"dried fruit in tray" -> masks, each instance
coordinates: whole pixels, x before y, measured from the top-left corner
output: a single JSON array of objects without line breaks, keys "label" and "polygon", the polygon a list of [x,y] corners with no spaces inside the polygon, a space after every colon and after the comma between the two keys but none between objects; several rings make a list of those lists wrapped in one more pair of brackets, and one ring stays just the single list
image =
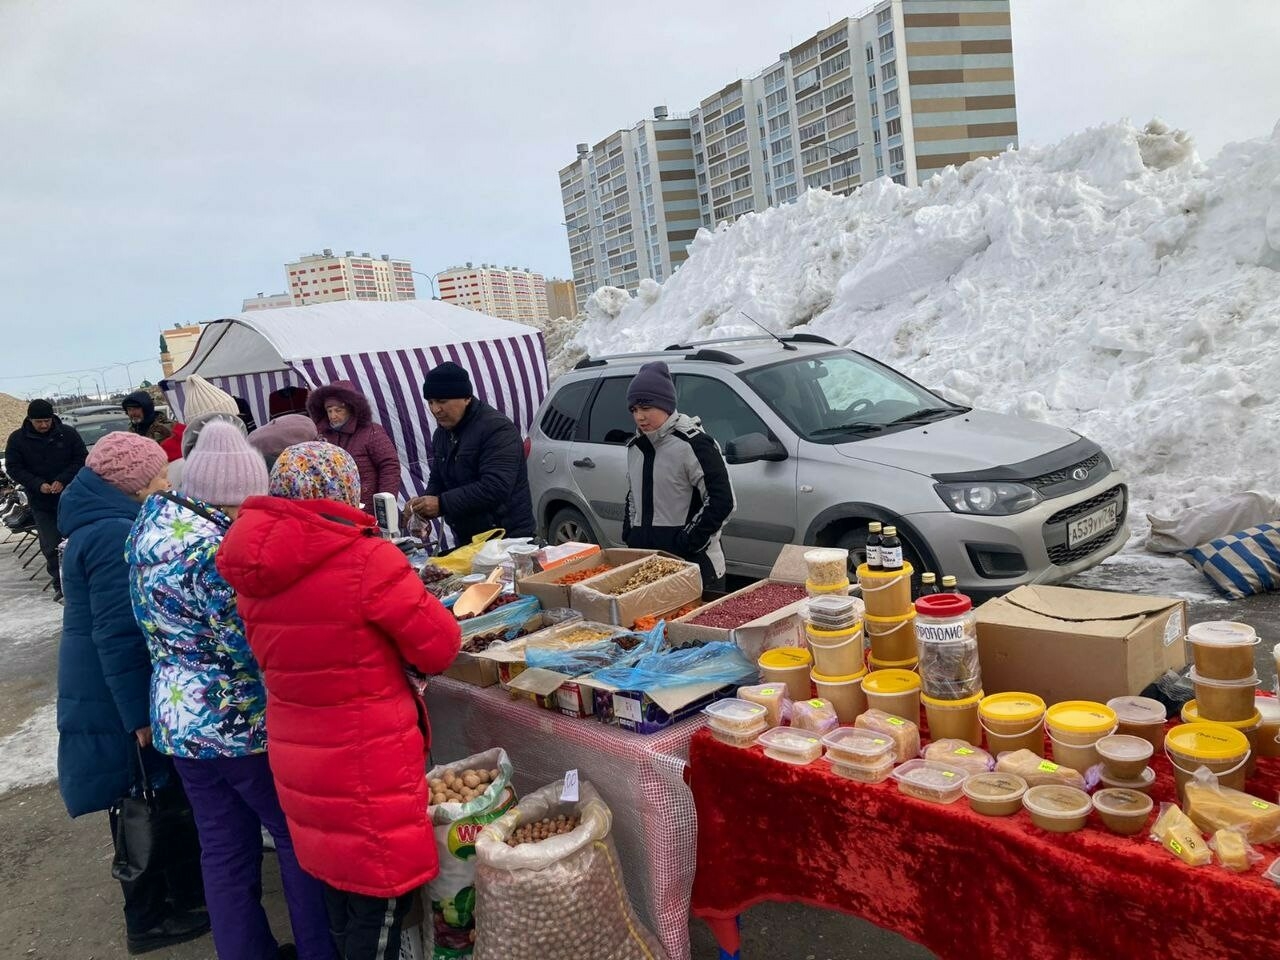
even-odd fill
[{"label": "dried fruit in tray", "polygon": [[703,605],[701,600],[695,600],[676,609],[659,614],[642,616],[634,621],[632,628],[640,632],[647,632],[655,628],[660,621],[671,622],[689,614]]},{"label": "dried fruit in tray", "polygon": [[622,584],[600,592],[612,595],[622,595],[649,585],[686,569],[689,565],[683,561],[662,557],[650,557]]},{"label": "dried fruit in tray", "polygon": [[776,611],[807,596],[804,585],[778,583],[768,583],[747,593],[724,599],[689,622],[694,625],[726,629],[732,629]]},{"label": "dried fruit in tray", "polygon": [[566,586],[578,583],[588,579],[608,572],[614,568],[607,564],[603,564],[585,569],[572,572],[565,575],[559,578],[554,581],[556,585]]}]

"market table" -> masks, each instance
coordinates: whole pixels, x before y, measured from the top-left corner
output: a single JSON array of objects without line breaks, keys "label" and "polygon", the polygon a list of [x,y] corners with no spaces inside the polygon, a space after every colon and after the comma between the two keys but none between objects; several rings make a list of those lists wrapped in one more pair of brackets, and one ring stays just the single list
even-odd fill
[{"label": "market table", "polygon": [[[693,893],[693,914],[709,922],[726,956],[738,956],[737,918],[746,908],[764,901],[797,901],[850,913],[924,945],[945,960],[1148,960],[1257,960],[1280,951],[1280,890],[1259,874],[1280,854],[1280,845],[1260,849],[1266,859],[1249,874],[1233,875],[1216,865],[1190,868],[1144,836],[1125,838],[1111,833],[1092,816],[1084,831],[1055,835],[1034,827],[1025,811],[1004,819],[973,814],[964,798],[947,807],[900,795],[894,780],[870,786],[837,777],[824,759],[802,768],[766,758],[759,746],[743,749],[725,746],[703,730],[694,736],[690,750],[690,778],[697,810],[698,866]],[[1248,790],[1274,803],[1280,790],[1280,759],[1262,759]],[[1153,800],[1174,800],[1174,786],[1169,761],[1158,756]]]},{"label": "market table", "polygon": [[498,687],[478,688],[442,676],[430,680],[427,695],[433,734],[433,760],[438,763],[454,761],[496,746],[506,750],[514,766],[514,783],[521,796],[563,777],[567,769],[577,769],[581,778],[592,783],[613,812],[612,832],[624,869],[629,895],[641,920],[659,937],[672,960],[689,960],[690,893],[693,881],[696,821],[693,798],[684,778],[691,736],[704,724],[701,715],[651,735],[638,735],[588,719],[573,719],[513,698]]}]

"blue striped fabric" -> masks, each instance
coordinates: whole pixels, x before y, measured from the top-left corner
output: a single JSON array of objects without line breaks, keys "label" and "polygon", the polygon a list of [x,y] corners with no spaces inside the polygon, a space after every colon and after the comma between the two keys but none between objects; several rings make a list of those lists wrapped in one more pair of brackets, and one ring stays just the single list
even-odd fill
[{"label": "blue striped fabric", "polygon": [[1191,563],[1223,594],[1234,599],[1274,590],[1280,587],[1280,527],[1271,523],[1265,523],[1208,542],[1181,554]]}]

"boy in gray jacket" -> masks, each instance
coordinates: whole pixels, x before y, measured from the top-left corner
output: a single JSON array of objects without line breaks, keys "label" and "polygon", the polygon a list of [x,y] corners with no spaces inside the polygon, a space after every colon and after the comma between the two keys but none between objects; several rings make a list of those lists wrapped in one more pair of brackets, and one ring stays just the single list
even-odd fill
[{"label": "boy in gray jacket", "polygon": [[676,411],[676,390],[666,363],[658,361],[643,365],[628,388],[627,401],[639,431],[628,443],[628,491],[623,528],[623,541],[632,548],[661,549],[700,565],[705,591],[720,592],[724,588],[725,560],[720,543],[721,531],[735,510],[735,500],[725,461],[715,440],[703,430],[699,420]]}]

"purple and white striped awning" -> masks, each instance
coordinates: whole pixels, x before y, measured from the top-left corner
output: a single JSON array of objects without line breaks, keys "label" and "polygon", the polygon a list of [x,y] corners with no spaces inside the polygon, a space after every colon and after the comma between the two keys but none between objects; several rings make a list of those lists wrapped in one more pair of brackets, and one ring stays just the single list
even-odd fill
[{"label": "purple and white striped awning", "polygon": [[477,396],[507,414],[526,435],[549,386],[542,335],[536,329],[483,315],[439,301],[405,301],[397,303],[342,302],[248,313],[207,324],[190,361],[162,384],[173,408],[181,413],[184,400],[183,379],[196,373],[247,403],[258,423],[268,422],[270,394],[289,385],[311,389],[338,380],[350,380],[369,398],[375,419],[389,431],[401,454],[401,495],[414,496],[425,490],[435,424],[422,397],[421,384],[427,370],[450,359],[469,371]]}]

